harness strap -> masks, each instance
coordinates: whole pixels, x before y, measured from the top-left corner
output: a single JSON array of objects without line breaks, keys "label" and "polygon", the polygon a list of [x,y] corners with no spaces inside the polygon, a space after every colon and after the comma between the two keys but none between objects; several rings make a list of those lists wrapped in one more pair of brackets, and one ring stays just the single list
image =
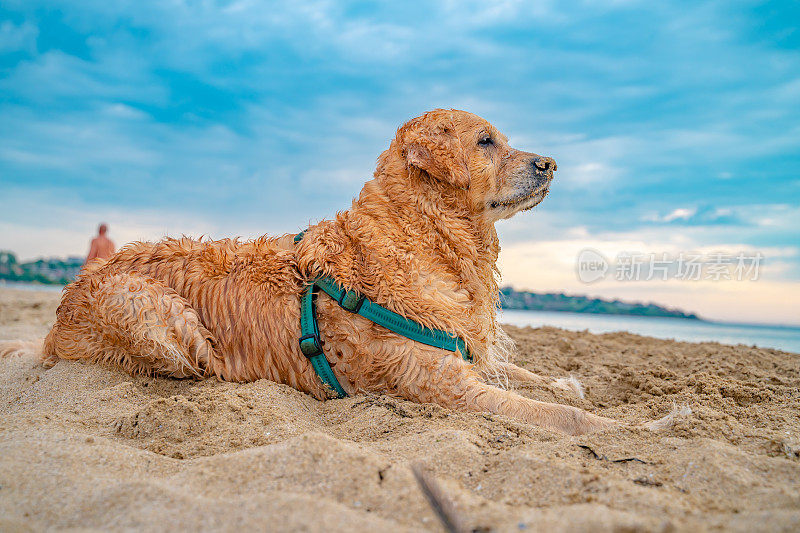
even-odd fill
[{"label": "harness strap", "polygon": [[315,284],[335,300],[346,310],[360,315],[377,324],[393,332],[420,343],[457,353],[466,361],[472,363],[472,358],[464,340],[442,330],[428,328],[371,301],[355,291],[346,291],[331,277],[324,276],[316,279]]},{"label": "harness strap", "polygon": [[[330,276],[322,276],[306,286],[301,298],[301,336],[299,340],[300,349],[309,360],[325,386],[337,393],[340,398],[348,396],[337,380],[323,351],[316,316],[315,296],[318,292],[317,288],[321,289],[337,302],[343,309],[361,316],[395,333],[420,343],[457,353],[468,363],[472,363],[473,359],[464,340],[443,330],[431,329],[375,303],[355,291],[345,289]],[[300,243],[305,233],[305,230],[294,237],[294,244]]]},{"label": "harness strap", "polygon": [[316,316],[316,307],[314,298],[317,291],[315,284],[310,284],[305,289],[301,298],[301,336],[299,340],[300,349],[310,362],[325,386],[336,392],[340,399],[348,396],[336,378],[322,349],[322,342],[320,338]]}]

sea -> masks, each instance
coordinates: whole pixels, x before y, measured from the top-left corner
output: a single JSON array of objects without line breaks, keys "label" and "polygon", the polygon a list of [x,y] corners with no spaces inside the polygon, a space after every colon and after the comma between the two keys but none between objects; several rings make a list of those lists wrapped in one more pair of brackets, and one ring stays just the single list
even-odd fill
[{"label": "sea", "polygon": [[[499,314],[500,322],[522,327],[529,326],[534,327],[549,326],[576,331],[588,331],[592,333],[605,333],[623,331],[659,338],[691,342],[701,342],[708,341],[734,345],[739,344],[764,348],[771,348],[800,354],[800,327],[773,325],[743,324],[668,317],[644,317],[625,315],[612,315],[580,313],[520,310],[501,310]],[[0,286],[31,290],[61,291],[62,287],[19,283],[5,283],[0,280]]]},{"label": "sea", "polygon": [[765,348],[772,348],[794,353],[800,353],[800,327],[772,325],[742,324],[668,317],[644,317],[625,315],[611,315],[580,313],[520,310],[502,310],[499,314],[500,322],[522,327],[529,326],[533,327],[550,326],[576,331],[587,330],[592,333],[605,333],[623,331],[658,338],[692,342],[712,341],[727,344],[740,344]]}]

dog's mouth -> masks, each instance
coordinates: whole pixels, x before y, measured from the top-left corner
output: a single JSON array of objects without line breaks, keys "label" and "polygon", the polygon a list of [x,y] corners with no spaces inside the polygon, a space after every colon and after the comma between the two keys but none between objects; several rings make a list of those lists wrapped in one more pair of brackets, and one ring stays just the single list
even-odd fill
[{"label": "dog's mouth", "polygon": [[490,208],[497,209],[512,208],[516,210],[523,211],[531,209],[540,203],[549,192],[549,186],[537,189],[533,191],[517,195],[501,200],[494,200],[489,203]]}]

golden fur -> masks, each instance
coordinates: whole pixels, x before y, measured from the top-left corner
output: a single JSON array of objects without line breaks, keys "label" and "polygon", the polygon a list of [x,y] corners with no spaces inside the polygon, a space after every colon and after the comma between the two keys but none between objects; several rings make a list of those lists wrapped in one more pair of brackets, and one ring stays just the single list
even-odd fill
[{"label": "golden fur", "polygon": [[346,392],[374,391],[458,409],[499,413],[548,428],[578,434],[616,423],[576,408],[534,401],[485,382],[492,376],[550,382],[503,360],[509,342],[496,323],[498,238],[493,223],[539,203],[546,194],[556,166],[551,159],[509,148],[506,138],[484,119],[459,110],[434,110],[401,126],[389,148],[379,156],[373,180],[367,182],[349,210],[311,227],[297,246],[290,235],[244,242],[234,239],[207,241],[185,238],[129,244],[107,260],[91,261],[76,281],[65,288],[57,319],[43,346],[45,360],[82,359],[117,365],[133,373],[157,373],[180,378],[216,376],[222,379],[241,382],[264,378],[289,385],[323,400],[330,395],[299,348],[299,296],[305,284],[324,273],[385,307],[428,326],[463,336],[476,359],[470,366],[456,354],[416,343],[344,310],[323,293],[318,298],[318,316],[325,354]]}]

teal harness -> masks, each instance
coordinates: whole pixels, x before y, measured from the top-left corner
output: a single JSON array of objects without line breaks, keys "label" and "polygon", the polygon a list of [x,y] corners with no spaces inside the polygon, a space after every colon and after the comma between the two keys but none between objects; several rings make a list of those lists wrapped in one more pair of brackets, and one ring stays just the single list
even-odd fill
[{"label": "teal harness", "polygon": [[[438,348],[459,353],[465,361],[472,363],[472,357],[463,339],[450,334],[443,330],[431,329],[375,303],[355,291],[345,289],[334,279],[328,276],[321,276],[306,286],[301,297],[301,335],[299,342],[302,353],[308,358],[324,385],[336,392],[339,398],[345,398],[347,394],[338,382],[322,349],[316,313],[315,296],[320,289],[337,302],[343,309],[361,316],[393,332],[417,342]],[[305,230],[293,238],[295,245],[301,241],[305,233]]]}]

